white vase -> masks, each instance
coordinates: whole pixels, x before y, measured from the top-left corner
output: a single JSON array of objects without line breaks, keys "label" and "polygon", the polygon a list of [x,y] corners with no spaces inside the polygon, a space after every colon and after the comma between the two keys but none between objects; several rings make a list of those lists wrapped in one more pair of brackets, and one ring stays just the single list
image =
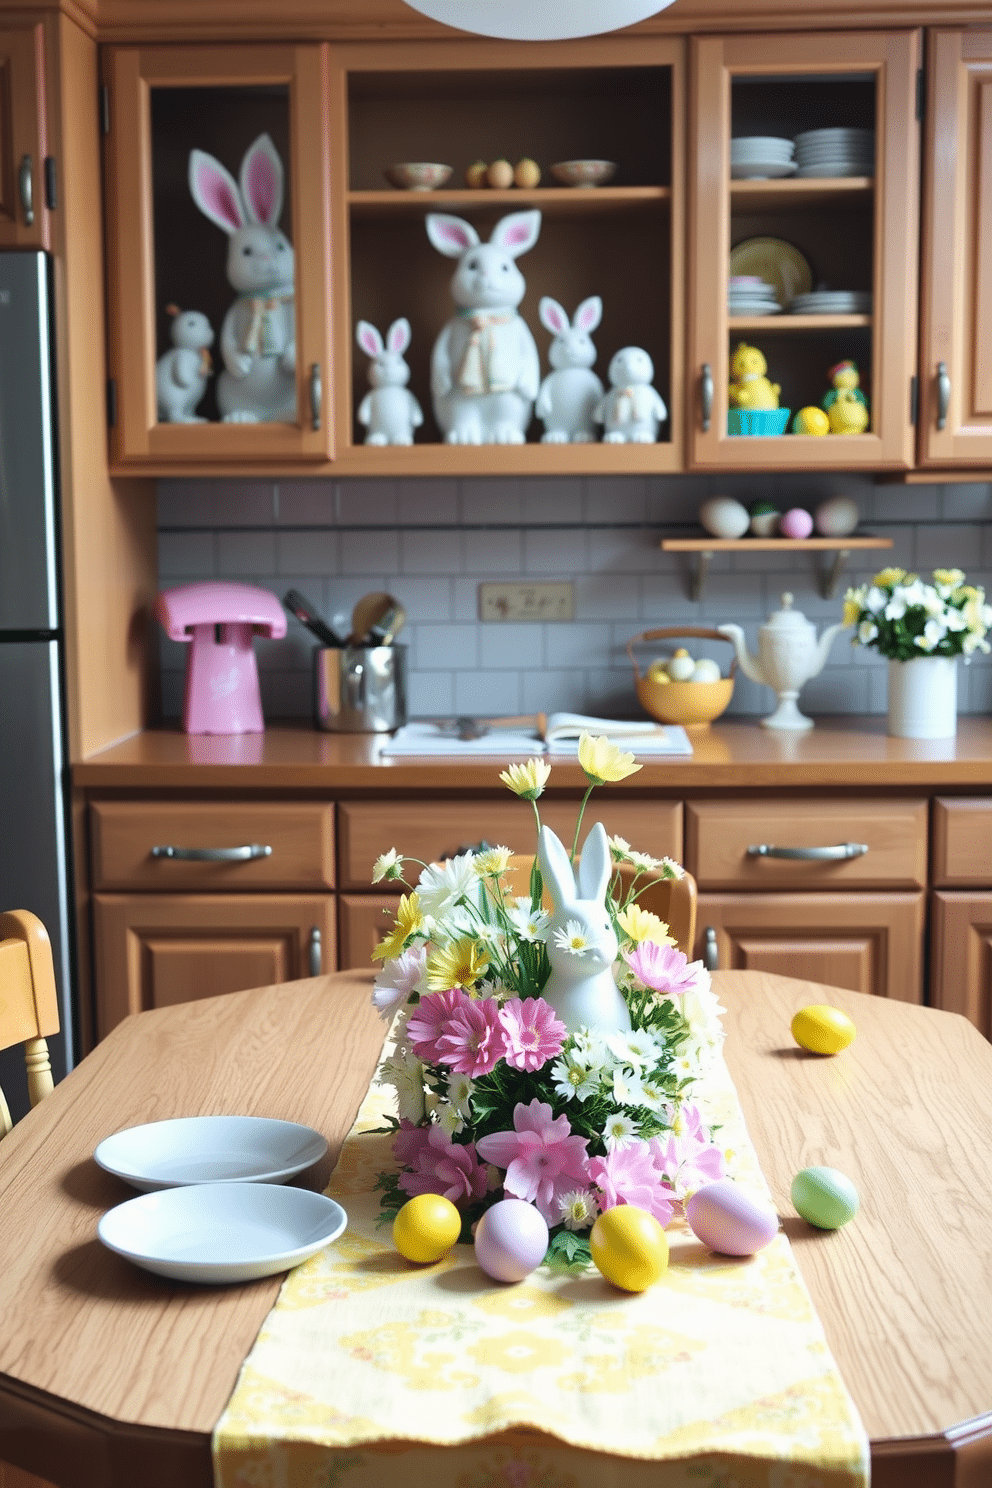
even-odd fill
[{"label": "white vase", "polygon": [[957,675],[957,659],[953,657],[921,656],[908,661],[888,660],[888,733],[895,737],[928,739],[953,737],[956,733],[957,715],[956,683]]}]

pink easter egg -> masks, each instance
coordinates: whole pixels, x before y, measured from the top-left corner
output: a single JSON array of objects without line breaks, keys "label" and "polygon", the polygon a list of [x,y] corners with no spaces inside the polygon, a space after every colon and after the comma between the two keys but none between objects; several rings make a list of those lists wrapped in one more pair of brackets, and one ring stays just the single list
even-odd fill
[{"label": "pink easter egg", "polygon": [[707,1246],[718,1253],[739,1256],[749,1256],[768,1245],[778,1231],[779,1223],[777,1212],[765,1200],[739,1187],[733,1180],[725,1178],[703,1187],[688,1200],[685,1207],[686,1218],[694,1234]]},{"label": "pink easter egg", "polygon": [[518,1199],[503,1199],[484,1212],[475,1229],[474,1243],[476,1259],[481,1268],[494,1280],[509,1282],[521,1281],[543,1261],[549,1242],[548,1225],[534,1205]]},{"label": "pink easter egg", "polygon": [[801,508],[792,508],[783,514],[779,522],[780,531],[783,536],[793,539],[804,539],[810,536],[813,530],[813,519],[809,512]]}]

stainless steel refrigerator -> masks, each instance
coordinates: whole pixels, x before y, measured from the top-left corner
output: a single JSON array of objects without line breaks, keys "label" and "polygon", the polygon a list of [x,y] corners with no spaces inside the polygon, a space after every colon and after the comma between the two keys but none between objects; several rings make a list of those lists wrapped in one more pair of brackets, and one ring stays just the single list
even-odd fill
[{"label": "stainless steel refrigerator", "polygon": [[[0,909],[30,909],[42,919],[51,937],[60,1002],[61,1034],[49,1040],[56,1082],[72,1066],[76,1035],[74,1027],[73,954],[64,705],[64,645],[59,554],[59,513],[52,328],[51,264],[43,252],[0,252]],[[0,1051],[0,1082],[15,1120],[28,1109],[22,1049]]]}]

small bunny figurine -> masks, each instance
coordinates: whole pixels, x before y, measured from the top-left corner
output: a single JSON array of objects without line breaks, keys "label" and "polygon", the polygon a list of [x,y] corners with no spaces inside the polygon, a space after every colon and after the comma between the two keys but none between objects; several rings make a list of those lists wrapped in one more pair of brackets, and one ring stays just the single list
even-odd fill
[{"label": "small bunny figurine", "polygon": [[435,416],[447,443],[476,445],[486,443],[523,444],[540,382],[539,356],[532,334],[516,310],[527,286],[514,260],[535,244],[542,219],[537,209],[509,214],[497,223],[487,244],[481,244],[475,229],[461,218],[439,213],[428,214],[426,223],[429,240],[444,255],[459,259],[450,286],[458,311],[439,334],[432,352],[431,383]]},{"label": "small bunny figurine", "polygon": [[295,422],[297,418],[294,275],[295,267],[293,248],[277,226],[283,202],[283,168],[271,138],[264,133],[248,149],[240,167],[240,187],[220,162],[197,148],[190,152],[188,177],[191,193],[199,209],[230,237],[227,265],[228,280],[239,296],[227,313],[221,331],[220,346],[225,368],[218,380],[217,399],[224,422]]},{"label": "small bunny figurine", "polygon": [[359,321],[356,331],[357,343],[373,359],[367,373],[373,390],[365,396],[357,412],[357,419],[367,430],[365,441],[366,445],[412,445],[414,429],[423,424],[423,413],[417,400],[406,387],[410,374],[409,368],[402,355],[410,345],[411,329],[407,318],[400,318],[388,328],[385,347],[379,331],[365,320]]},{"label": "small bunny figurine", "polygon": [[627,347],[617,352],[611,360],[608,373],[611,387],[599,403],[594,414],[595,421],[604,425],[604,443],[653,443],[657,438],[659,424],[667,419],[667,409],[661,397],[651,385],[654,373],[653,363],[648,353],[641,348]]},{"label": "small bunny figurine", "polygon": [[[567,851],[553,831],[546,826],[541,827],[538,850],[538,864],[553,905],[547,949],[552,971],[541,994],[571,1033],[583,1026],[606,1032],[627,1031],[631,1025],[627,1005],[614,980],[613,966],[618,954],[618,942],[605,899],[613,868],[604,825],[595,823],[586,837],[577,872],[573,872]],[[569,950],[555,943],[554,932],[567,930],[570,921],[576,923],[587,943],[581,951]]]},{"label": "small bunny figurine", "polygon": [[577,307],[573,324],[561,304],[546,295],[539,301],[539,315],[542,323],[555,337],[549,349],[549,361],[554,370],[543,380],[534,410],[545,426],[542,443],[595,442],[596,436],[594,413],[605,391],[600,378],[591,370],[597,355],[590,333],[599,325],[602,314],[602,299],[597,296],[587,298]]},{"label": "small bunny figurine", "polygon": [[199,311],[180,311],[178,306],[170,305],[165,308],[173,318],[170,334],[173,345],[156,363],[157,416],[161,423],[195,423],[208,421],[194,413],[203,396],[213,368],[208,347],[213,343],[214,333],[206,316]]}]

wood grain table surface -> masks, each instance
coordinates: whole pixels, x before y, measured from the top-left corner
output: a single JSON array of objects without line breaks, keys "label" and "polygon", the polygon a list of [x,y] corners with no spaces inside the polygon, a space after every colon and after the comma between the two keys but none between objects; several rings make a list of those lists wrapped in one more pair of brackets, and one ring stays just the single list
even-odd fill
[{"label": "wood grain table surface", "polygon": [[[368,998],[371,972],[332,975],[143,1013],[120,1024],[0,1146],[0,1458],[68,1488],[211,1488],[210,1434],[281,1283],[281,1276],[233,1287],[198,1287],[151,1276],[103,1247],[95,1236],[99,1215],[134,1192],[91,1159],[102,1137],[132,1124],[182,1115],[236,1113],[293,1119],[321,1130],[332,1143],[327,1158],[296,1181],[322,1189],[371,1076],[384,1032]],[[836,1360],[871,1437],[875,1488],[978,1488],[992,1480],[992,1047],[962,1017],[762,973],[717,972],[713,982],[728,1010],[726,1056],[761,1163]],[[854,1222],[837,1232],[818,1232],[796,1217],[788,1194],[794,1172],[812,1163],[838,1167],[858,1185],[863,1205]],[[788,1030],[793,1012],[808,1003],[826,1001],[847,1010],[858,1025],[858,1038],[841,1056],[822,1059],[797,1049]]]}]

